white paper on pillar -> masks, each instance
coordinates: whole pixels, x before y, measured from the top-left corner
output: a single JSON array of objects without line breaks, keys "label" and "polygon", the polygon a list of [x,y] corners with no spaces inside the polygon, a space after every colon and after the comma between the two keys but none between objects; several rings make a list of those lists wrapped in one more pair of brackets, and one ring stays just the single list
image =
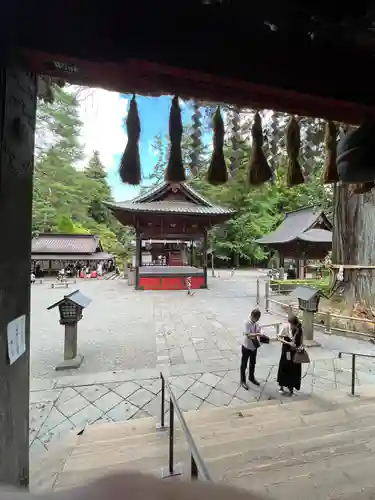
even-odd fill
[{"label": "white paper on pillar", "polygon": [[26,316],[22,315],[8,323],[7,330],[7,337],[8,351],[9,361],[12,365],[20,356],[26,352]]}]

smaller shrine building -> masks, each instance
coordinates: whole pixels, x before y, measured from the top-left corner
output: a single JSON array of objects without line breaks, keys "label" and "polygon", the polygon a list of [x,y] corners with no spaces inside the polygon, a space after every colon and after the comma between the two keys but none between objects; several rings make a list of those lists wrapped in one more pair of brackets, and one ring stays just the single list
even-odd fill
[{"label": "smaller shrine building", "polygon": [[297,278],[303,279],[305,276],[306,265],[308,260],[321,260],[325,258],[332,247],[332,224],[322,210],[311,207],[305,207],[294,211],[286,213],[284,219],[276,229],[271,233],[260,238],[256,242],[278,252],[280,270],[284,270],[284,259],[288,258],[296,261]]},{"label": "smaller shrine building", "polygon": [[62,268],[75,265],[79,263],[83,266],[95,268],[99,262],[109,262],[114,260],[114,256],[104,251],[100,239],[97,235],[87,234],[44,233],[40,233],[33,235],[31,255],[33,269],[38,276],[54,274]]},{"label": "smaller shrine building", "polygon": [[[207,235],[209,230],[216,225],[224,223],[236,213],[231,209],[215,205],[204,198],[186,183],[172,184],[166,182],[148,190],[143,194],[130,201],[107,204],[111,211],[121,224],[134,227],[136,233],[135,250],[135,288],[143,290],[173,290],[192,288],[207,288]],[[143,261],[145,248],[148,253],[147,263]],[[200,247],[199,257],[196,251]]]}]

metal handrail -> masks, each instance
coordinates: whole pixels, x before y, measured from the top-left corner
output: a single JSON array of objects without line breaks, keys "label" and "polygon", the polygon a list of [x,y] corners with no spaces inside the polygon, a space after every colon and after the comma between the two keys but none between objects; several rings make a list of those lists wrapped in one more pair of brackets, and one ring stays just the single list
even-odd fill
[{"label": "metal handrail", "polygon": [[164,414],[165,406],[165,387],[169,393],[170,401],[169,424],[169,458],[168,471],[170,476],[176,475],[174,467],[174,414],[176,413],[181,425],[184,435],[189,447],[191,456],[191,479],[199,479],[207,481],[211,481],[210,475],[204,462],[200,455],[199,451],[181,410],[178,405],[177,400],[168,381],[164,376],[162,372],[160,372],[160,377],[162,382],[161,401],[161,429],[165,428]]},{"label": "metal handrail", "polygon": [[351,395],[354,396],[355,394],[355,381],[356,361],[356,356],[364,357],[369,358],[375,358],[375,355],[373,355],[362,353],[356,353],[352,352],[340,351],[338,354],[338,358],[341,359],[343,354],[344,355],[348,355],[352,356],[352,370],[351,391]]}]

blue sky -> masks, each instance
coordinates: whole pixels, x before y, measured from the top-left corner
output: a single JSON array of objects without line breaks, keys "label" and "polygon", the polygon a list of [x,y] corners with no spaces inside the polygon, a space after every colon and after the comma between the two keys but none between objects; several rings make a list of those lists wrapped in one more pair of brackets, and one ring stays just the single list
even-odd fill
[{"label": "blue sky", "polygon": [[[123,95],[102,89],[88,89],[80,88],[80,115],[83,125],[81,140],[85,151],[85,157],[83,164],[92,156],[93,151],[98,151],[102,162],[107,172],[107,177],[114,199],[118,201],[130,199],[136,196],[139,191],[139,187],[133,187],[123,184],[119,175],[119,163],[127,142],[126,131],[126,116],[131,95]],[[157,158],[150,147],[156,135],[168,135],[171,96],[153,97],[137,96],[137,101],[141,124],[140,153],[143,178],[152,172],[154,166],[157,162]],[[181,102],[182,118],[184,123],[191,123],[192,110],[188,103]],[[205,134],[203,141],[211,142],[211,134]]]},{"label": "blue sky", "polygon": [[[152,152],[151,145],[155,136],[168,134],[168,128],[170,107],[172,98],[169,96],[163,96],[158,98],[150,97],[137,96],[137,101],[141,124],[140,153],[141,159],[142,173],[144,178],[152,172],[153,168],[157,161],[157,157]],[[108,181],[111,186],[114,198],[118,200],[130,199],[138,194],[138,188],[125,185],[122,183],[118,173],[118,167],[121,157],[121,153],[114,155],[115,160],[113,166],[108,172]],[[190,122],[190,113],[186,107],[182,107],[182,116],[185,123]],[[123,94],[122,98],[128,102],[131,96]],[[124,121],[124,129],[126,132],[125,119]]]}]

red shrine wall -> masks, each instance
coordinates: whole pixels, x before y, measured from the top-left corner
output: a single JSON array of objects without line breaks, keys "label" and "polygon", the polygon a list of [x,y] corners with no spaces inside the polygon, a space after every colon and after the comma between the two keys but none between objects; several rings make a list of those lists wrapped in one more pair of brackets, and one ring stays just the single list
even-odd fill
[{"label": "red shrine wall", "polygon": [[[178,276],[159,276],[157,277],[139,277],[139,284],[138,288],[144,290],[188,290],[187,286],[186,277]],[[200,276],[195,276],[191,277],[191,289],[200,289],[205,288],[204,279],[204,275]]]}]

